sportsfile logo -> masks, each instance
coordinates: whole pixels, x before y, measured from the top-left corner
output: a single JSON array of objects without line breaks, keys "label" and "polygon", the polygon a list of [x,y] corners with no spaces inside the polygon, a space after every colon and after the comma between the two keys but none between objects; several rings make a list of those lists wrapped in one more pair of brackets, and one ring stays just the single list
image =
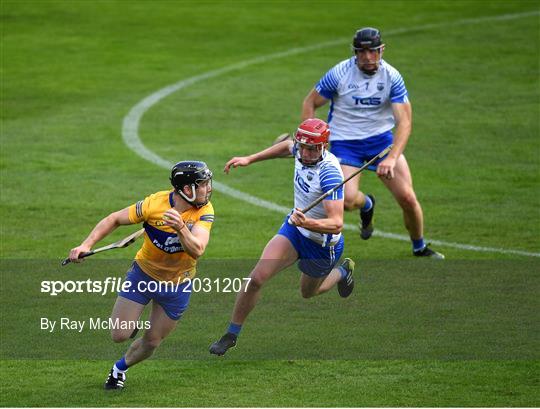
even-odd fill
[{"label": "sportsfile logo", "polygon": [[52,296],[56,296],[62,293],[97,293],[103,295],[116,292],[125,291],[123,292],[129,291],[132,282],[122,282],[122,278],[112,277],[108,277],[103,280],[94,280],[90,279],[84,280],[69,280],[65,281],[59,280],[45,280],[41,281],[41,293],[47,293]]}]

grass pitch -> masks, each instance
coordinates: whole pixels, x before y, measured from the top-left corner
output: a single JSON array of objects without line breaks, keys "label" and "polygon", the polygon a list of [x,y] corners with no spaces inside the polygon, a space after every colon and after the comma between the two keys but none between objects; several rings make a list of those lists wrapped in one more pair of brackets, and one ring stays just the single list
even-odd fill
[{"label": "grass pitch", "polygon": [[[355,231],[346,231],[346,255],[357,260],[359,285],[351,299],[344,302],[334,293],[306,302],[298,294],[298,272],[292,268],[267,285],[261,302],[245,326],[238,347],[223,359],[211,359],[205,348],[225,330],[234,299],[233,294],[195,294],[185,318],[152,359],[130,369],[125,391],[109,395],[100,389],[111,364],[128,346],[111,344],[106,332],[46,334],[39,329],[39,317],[107,317],[115,296],[47,296],[38,291],[42,279],[78,279],[123,274],[137,246],[103,255],[66,271],[56,267],[70,248],[78,244],[100,218],[167,186],[168,171],[142,159],[122,142],[122,121],[134,105],[161,88],[224,67],[262,57],[263,61],[194,83],[160,101],[142,116],[138,136],[151,151],[168,161],[193,158],[207,161],[221,183],[282,206],[292,207],[292,162],[285,160],[262,163],[224,175],[219,172],[228,157],[264,148],[276,135],[294,129],[299,119],[302,99],[328,68],[349,56],[349,41],[357,27],[371,25],[381,28],[387,47],[384,58],[402,72],[413,104],[414,129],[406,151],[425,216],[427,239],[484,247],[540,252],[539,39],[538,2],[302,2],[72,2],[2,1],[1,233],[2,315],[1,338],[2,406],[539,406],[538,258],[437,246],[448,258],[444,265],[410,258],[410,244],[381,237],[362,242]],[[285,216],[215,191],[216,222],[200,276],[244,276]],[[363,189],[377,196],[376,229],[404,235],[399,208],[373,174],[363,176]],[[334,40],[336,45],[272,59],[267,56]],[[347,213],[346,222],[356,225],[357,215]],[[122,229],[109,238],[112,242],[127,234]]]}]

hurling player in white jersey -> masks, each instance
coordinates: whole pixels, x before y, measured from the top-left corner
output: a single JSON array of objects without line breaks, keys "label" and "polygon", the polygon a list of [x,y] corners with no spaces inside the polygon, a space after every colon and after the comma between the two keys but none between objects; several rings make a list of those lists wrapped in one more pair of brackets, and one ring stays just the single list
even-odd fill
[{"label": "hurling player in white jersey", "polygon": [[[328,122],[331,130],[330,150],[339,159],[345,178],[353,173],[366,162],[391,144],[394,146],[387,156],[377,162],[372,168],[390,191],[402,209],[404,222],[412,242],[413,254],[417,256],[444,259],[443,255],[430,249],[423,240],[423,212],[413,189],[411,174],[406,160],[403,154],[412,128],[412,111],[403,79],[398,71],[382,59],[385,46],[382,41],[379,30],[369,27],[358,30],[353,39],[354,56],[336,65],[325,74],[303,102],[302,118],[314,118],[316,109],[331,101]],[[360,174],[345,184],[345,210],[360,209],[360,227],[362,239],[370,239],[373,229],[374,197],[359,192]]]},{"label": "hurling player in white jersey", "polygon": [[301,123],[295,134],[295,141],[285,140],[257,153],[243,157],[234,157],[227,162],[224,169],[227,174],[231,168],[249,165],[259,161],[293,155],[295,159],[295,170],[293,183],[295,196],[295,208],[286,218],[278,232],[267,244],[257,264],[251,273],[249,284],[238,293],[231,320],[226,334],[210,346],[210,353],[222,356],[230,348],[236,345],[237,338],[244,322],[258,300],[262,286],[274,275],[298,261],[298,266],[302,273],[300,285],[302,296],[308,298],[321,294],[329,290],[337,284],[340,296],[347,297],[351,294],[354,286],[353,276],[354,262],[347,258],[337,267],[337,263],[343,253],[344,241],[341,232],[343,225],[343,185],[304,215],[300,210],[343,182],[343,175],[336,157],[326,150],[329,134],[328,124],[320,119],[307,119]]}]

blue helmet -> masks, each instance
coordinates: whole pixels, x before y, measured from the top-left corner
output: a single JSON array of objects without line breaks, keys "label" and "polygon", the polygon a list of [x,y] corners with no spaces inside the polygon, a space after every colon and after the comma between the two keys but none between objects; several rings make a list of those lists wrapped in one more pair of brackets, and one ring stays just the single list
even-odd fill
[{"label": "blue helmet", "polygon": [[377,52],[378,58],[377,56],[378,61],[370,63],[369,64],[375,67],[370,67],[365,63],[358,62],[358,56],[357,59],[358,66],[367,76],[373,76],[378,70],[382,56],[382,52],[384,49],[384,43],[382,42],[381,35],[378,29],[370,27],[366,27],[357,31],[353,37],[352,48],[355,54],[360,52],[367,51]]},{"label": "blue helmet", "polygon": [[352,47],[354,51],[359,51],[365,49],[373,50],[377,50],[383,47],[384,45],[382,41],[380,32],[378,29],[371,27],[367,27],[358,30],[355,34],[353,38]]}]

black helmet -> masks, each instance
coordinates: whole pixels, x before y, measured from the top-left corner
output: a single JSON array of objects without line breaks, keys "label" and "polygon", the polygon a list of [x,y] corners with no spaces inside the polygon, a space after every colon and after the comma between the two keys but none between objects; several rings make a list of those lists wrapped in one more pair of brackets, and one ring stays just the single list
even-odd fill
[{"label": "black helmet", "polygon": [[[211,179],[213,175],[205,162],[199,161],[182,161],[177,163],[172,167],[170,179],[172,185],[175,191],[187,201],[199,207],[205,205],[207,202],[200,204],[193,203],[196,197],[195,190],[199,183]],[[187,185],[191,187],[191,197],[186,196],[182,188]]]},{"label": "black helmet", "polygon": [[370,27],[366,27],[359,30],[354,34],[353,40],[352,47],[354,51],[365,49],[376,50],[382,47],[383,45],[380,33],[378,29]]}]

